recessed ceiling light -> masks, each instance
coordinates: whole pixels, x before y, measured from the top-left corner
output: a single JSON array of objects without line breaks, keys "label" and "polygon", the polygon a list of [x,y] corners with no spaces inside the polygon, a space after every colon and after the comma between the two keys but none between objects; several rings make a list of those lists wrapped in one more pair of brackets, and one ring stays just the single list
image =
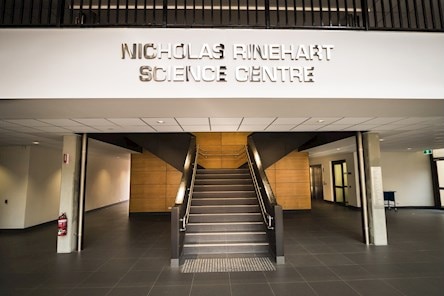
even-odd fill
[{"label": "recessed ceiling light", "polygon": [[385,140],[381,138],[381,139],[378,140],[381,142],[385,141]]},{"label": "recessed ceiling light", "polygon": [[40,143],[39,141],[33,141],[32,144],[37,145],[41,144]]},{"label": "recessed ceiling light", "polygon": [[408,149],[407,147],[407,150],[411,150],[413,149],[409,147]]},{"label": "recessed ceiling light", "polygon": [[340,151],[342,149],[340,148],[336,148],[337,151]]},{"label": "recessed ceiling light", "polygon": [[162,120],[158,120],[157,122],[158,124],[162,124],[166,122]]},{"label": "recessed ceiling light", "polygon": [[321,123],[325,122],[326,121],[321,119],[316,122]]}]

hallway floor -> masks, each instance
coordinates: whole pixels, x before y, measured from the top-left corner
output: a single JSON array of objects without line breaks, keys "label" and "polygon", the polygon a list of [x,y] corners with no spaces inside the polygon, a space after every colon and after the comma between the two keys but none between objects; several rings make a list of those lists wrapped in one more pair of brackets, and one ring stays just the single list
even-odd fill
[{"label": "hallway floor", "polygon": [[284,214],[286,265],[277,266],[276,272],[210,273],[185,274],[169,267],[169,250],[170,228],[168,215],[133,215],[128,220],[127,212],[128,204],[124,203],[87,213],[85,225],[85,249],[81,253],[65,254],[56,254],[56,222],[21,231],[0,231],[0,295],[46,295],[81,295],[94,296],[98,295],[151,296],[163,295],[224,296],[264,296],[299,295],[304,296],[401,295],[444,296],[444,211],[401,209],[397,211],[387,211],[389,246],[377,247],[368,247],[361,243],[361,216],[359,211],[323,202],[315,202],[312,212],[289,212]]}]

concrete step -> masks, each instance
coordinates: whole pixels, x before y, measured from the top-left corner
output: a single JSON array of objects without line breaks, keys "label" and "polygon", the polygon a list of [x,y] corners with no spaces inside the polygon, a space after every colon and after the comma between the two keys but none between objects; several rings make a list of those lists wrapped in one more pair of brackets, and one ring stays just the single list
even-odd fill
[{"label": "concrete step", "polygon": [[242,232],[259,231],[265,231],[265,227],[263,221],[256,221],[254,222],[207,222],[203,223],[203,222],[198,223],[190,222],[187,225],[187,232],[195,233],[198,232],[227,232],[238,231]]},{"label": "concrete step", "polygon": [[199,214],[222,213],[256,213],[260,212],[260,209],[259,205],[245,205],[241,204],[233,205],[196,205],[192,204],[191,206],[190,213],[193,214]]},{"label": "concrete step", "polygon": [[242,197],[240,198],[245,198],[256,197],[256,194],[254,190],[246,190],[242,191],[214,191],[198,192],[194,191],[193,194],[193,199],[196,198],[231,198],[229,197],[237,198]]},{"label": "concrete step", "polygon": [[245,197],[247,198],[241,197],[212,197],[198,198],[194,197],[192,200],[192,206],[209,205],[257,205],[258,201],[256,197]]},{"label": "concrete step", "polygon": [[198,185],[228,185],[237,184],[235,185],[243,184],[252,185],[252,181],[251,178],[220,178],[222,179],[214,178],[196,178],[195,182],[195,186]]},{"label": "concrete step", "polygon": [[194,192],[204,192],[223,191],[254,191],[254,187],[253,184],[224,184],[220,185],[215,184],[217,185],[195,185],[194,188]]},{"label": "concrete step", "polygon": [[241,253],[245,254],[250,253],[259,253],[263,254],[269,252],[269,244],[265,242],[240,242],[236,243],[216,243],[194,244],[184,244],[183,251],[183,255],[212,254],[235,253]]},{"label": "concrete step", "polygon": [[263,221],[262,214],[260,213],[252,213],[244,212],[242,213],[219,213],[197,214],[190,214],[189,222],[195,223],[202,222],[216,222],[214,223],[221,222],[258,222]]},{"label": "concrete step", "polygon": [[187,232],[185,235],[185,244],[190,243],[228,243],[251,242],[267,242],[267,233],[264,231],[256,231],[242,232],[239,231],[235,232],[201,232],[197,233]]}]

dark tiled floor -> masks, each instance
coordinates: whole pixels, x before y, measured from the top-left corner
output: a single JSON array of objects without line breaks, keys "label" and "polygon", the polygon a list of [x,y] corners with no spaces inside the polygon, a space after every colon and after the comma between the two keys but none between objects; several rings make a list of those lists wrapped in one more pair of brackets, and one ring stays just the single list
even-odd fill
[{"label": "dark tiled floor", "polygon": [[88,213],[86,219],[86,238],[85,249],[82,253],[56,254],[56,223],[51,223],[23,231],[0,231],[0,295],[46,295],[62,295],[155,296],[159,295],[216,296],[306,295],[310,296],[401,295],[444,296],[444,211],[401,209],[397,212],[387,211],[388,232],[390,245],[382,247],[368,247],[361,243],[361,227],[360,212],[322,202],[315,203],[312,212],[297,212],[285,213],[285,245],[287,265],[278,266],[276,272],[185,274],[169,267],[169,239],[170,235],[169,216],[154,215],[148,216],[133,216],[128,219],[126,203]]}]

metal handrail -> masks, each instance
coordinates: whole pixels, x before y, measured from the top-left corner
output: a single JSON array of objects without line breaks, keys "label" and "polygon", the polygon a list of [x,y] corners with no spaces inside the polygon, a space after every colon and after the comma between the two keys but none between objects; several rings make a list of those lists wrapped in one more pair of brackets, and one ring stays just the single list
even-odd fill
[{"label": "metal handrail", "polygon": [[245,151],[247,156],[249,169],[253,180],[253,182],[258,199],[261,210],[262,216],[266,225],[268,229],[274,229],[273,224],[272,226],[273,216],[268,213],[266,209],[264,204],[260,186],[259,186],[256,175],[254,171],[253,164],[251,160],[250,156],[248,152],[248,148],[249,147],[245,146]]},{"label": "metal handrail", "polygon": [[197,168],[198,159],[199,151],[199,146],[197,146],[196,149],[195,157],[193,166],[193,170],[191,182],[188,194],[188,197],[186,210],[184,216],[180,220],[182,223],[182,227],[179,231],[186,231],[186,226],[188,223],[190,212],[191,202],[194,189],[194,186]]},{"label": "metal handrail", "polygon": [[223,151],[219,152],[214,152],[202,150],[198,153],[205,158],[213,156],[217,157],[224,156],[230,156],[237,157],[241,156],[245,153],[245,149],[243,148],[239,149],[241,150],[235,151],[236,150],[228,151],[232,153],[223,153]]}]

